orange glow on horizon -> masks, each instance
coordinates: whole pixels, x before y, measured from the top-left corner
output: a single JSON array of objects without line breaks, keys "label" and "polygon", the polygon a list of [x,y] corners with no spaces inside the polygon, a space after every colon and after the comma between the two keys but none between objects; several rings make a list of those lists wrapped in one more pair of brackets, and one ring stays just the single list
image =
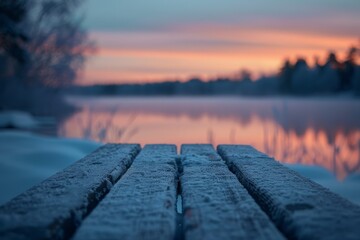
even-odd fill
[{"label": "orange glow on horizon", "polygon": [[184,80],[194,76],[208,78],[232,74],[244,68],[253,72],[255,77],[265,74],[276,73],[284,60],[288,58],[294,60],[297,56],[305,57],[311,65],[315,55],[325,59],[328,50],[335,50],[342,60],[344,58],[347,48],[357,42],[353,37],[333,36],[328,36],[310,33],[302,33],[265,29],[249,29],[219,26],[187,26],[167,32],[96,32],[92,33],[93,38],[99,42],[99,50],[86,67],[83,77],[76,82],[81,85],[96,84],[144,82],[171,80]]}]

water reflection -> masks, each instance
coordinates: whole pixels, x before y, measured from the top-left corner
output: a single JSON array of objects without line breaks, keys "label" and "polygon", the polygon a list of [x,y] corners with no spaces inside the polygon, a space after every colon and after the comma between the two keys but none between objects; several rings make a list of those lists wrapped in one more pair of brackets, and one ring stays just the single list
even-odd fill
[{"label": "water reflection", "polygon": [[83,109],[62,123],[59,128],[59,135],[69,137],[85,138],[105,142],[138,142],[142,144],[151,143],[173,143],[179,146],[183,143],[198,143],[227,144],[231,143],[244,144],[249,144],[285,163],[290,164],[313,165],[320,166],[333,173],[340,180],[344,180],[348,175],[360,173],[360,101],[349,99],[257,99],[225,98],[81,98],[73,98],[69,100]]}]

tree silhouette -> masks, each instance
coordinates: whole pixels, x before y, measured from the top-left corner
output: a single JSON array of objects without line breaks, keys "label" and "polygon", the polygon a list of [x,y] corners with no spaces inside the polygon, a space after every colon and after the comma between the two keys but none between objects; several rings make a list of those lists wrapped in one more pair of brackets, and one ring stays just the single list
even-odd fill
[{"label": "tree silhouette", "polygon": [[239,81],[251,82],[252,76],[252,74],[250,70],[243,68],[245,69],[241,69],[237,77]]},{"label": "tree silhouette", "polygon": [[0,3],[0,53],[4,58],[4,55],[8,55],[12,57],[22,64],[27,61],[27,55],[25,50],[23,47],[24,43],[28,41],[28,38],[21,28],[20,29],[19,24],[23,21],[26,16],[26,0],[2,0]]},{"label": "tree silhouette", "polygon": [[326,64],[324,65],[328,65],[333,68],[338,68],[339,64],[338,60],[337,59],[336,53],[331,51],[330,53],[329,51],[328,59],[327,57]]},{"label": "tree silhouette", "polygon": [[356,67],[356,62],[355,57],[356,59],[357,48],[353,46],[349,48],[346,60],[344,61],[343,66],[341,70],[341,90],[346,90],[350,88],[351,86],[351,81],[352,77],[355,73]]},{"label": "tree silhouette", "polygon": [[281,93],[289,93],[291,90],[291,83],[293,71],[293,67],[290,61],[291,60],[286,59],[283,65],[280,69],[279,77],[280,85],[280,89],[279,89]]},{"label": "tree silhouette", "polygon": [[298,58],[294,66],[294,70],[292,76],[291,85],[291,89],[293,93],[302,94],[308,94],[312,92],[313,92],[313,86],[314,82],[313,73],[311,69],[309,67],[305,59],[303,58]]}]

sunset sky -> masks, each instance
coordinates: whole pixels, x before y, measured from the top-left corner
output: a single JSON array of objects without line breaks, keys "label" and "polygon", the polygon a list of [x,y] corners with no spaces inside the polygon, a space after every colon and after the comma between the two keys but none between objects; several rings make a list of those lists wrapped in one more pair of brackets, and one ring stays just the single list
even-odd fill
[{"label": "sunset sky", "polygon": [[121,83],[183,79],[193,76],[211,77],[236,73],[241,68],[252,70],[255,75],[275,73],[285,58],[305,57],[311,62],[316,54],[323,58],[329,50],[337,51],[341,58],[350,45],[359,44],[360,32],[360,0],[308,0],[298,1],[276,0],[254,0],[250,1],[240,0],[154,0],[150,1],[128,0],[87,0],[84,4],[85,19],[84,24],[92,39],[98,44],[98,53],[89,59],[82,77],[77,81],[80,84]]}]

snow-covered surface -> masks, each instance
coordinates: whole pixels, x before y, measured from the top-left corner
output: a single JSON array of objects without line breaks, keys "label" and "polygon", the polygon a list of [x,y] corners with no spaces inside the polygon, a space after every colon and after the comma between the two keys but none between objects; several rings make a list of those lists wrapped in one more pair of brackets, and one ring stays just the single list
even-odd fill
[{"label": "snow-covered surface", "polygon": [[211,145],[182,145],[181,151],[182,157],[183,172],[180,178],[182,187],[185,239],[276,239],[283,239],[282,235],[245,189],[239,182],[235,175],[231,173],[226,165],[215,151]]},{"label": "snow-covered surface", "polygon": [[110,192],[83,222],[73,239],[75,240],[82,239],[86,240],[97,239],[174,239],[176,228],[176,192],[177,184],[176,145],[147,145],[136,158],[131,166],[118,183],[116,183]]},{"label": "snow-covered surface", "polygon": [[[131,164],[136,155],[140,150],[140,145],[131,144],[120,145],[116,144],[107,144],[89,155],[25,192],[4,205],[0,206],[0,235],[2,239],[60,239],[69,237],[85,216],[97,205],[100,200],[110,189],[114,183],[118,180]],[[51,144],[47,147],[47,141],[34,141],[38,144],[42,145],[43,149],[49,149]],[[20,147],[13,146],[13,153]],[[48,159],[46,156],[43,161],[47,160],[51,161],[57,159]],[[2,134],[9,139],[11,135]],[[15,137],[15,141],[19,141],[19,137]],[[35,155],[34,159],[41,158]],[[54,144],[59,142],[54,140]],[[62,159],[60,155],[58,160]]]},{"label": "snow-covered surface", "polygon": [[91,141],[72,139],[49,137],[43,136],[28,132],[17,130],[7,130],[5,131],[0,131],[0,187],[1,191],[0,198],[0,205],[7,201],[48,177],[63,169],[98,148],[100,144]]},{"label": "snow-covered surface", "polygon": [[[357,239],[360,234],[360,207],[344,199],[300,175],[249,146],[235,145],[225,145],[217,147],[225,163],[210,145],[182,145],[181,158],[176,155],[176,147],[172,145],[147,145],[133,161],[140,150],[140,146],[135,144],[108,144],[39,184],[0,207],[0,239],[43,239],[68,238],[80,226],[79,230],[75,233],[74,239],[156,239],[160,238],[215,239],[233,238],[256,239],[283,239],[283,234],[289,239]],[[74,156],[86,154],[90,147],[96,148],[98,144],[76,140],[50,138],[19,131],[0,131],[0,152],[5,154],[0,155],[1,187],[14,186],[14,179],[30,173],[43,174],[41,179],[75,161]],[[290,166],[321,182],[329,177],[327,172],[321,169],[316,169],[311,171],[301,166]],[[178,159],[181,159],[180,176],[182,192],[182,204],[177,203]],[[176,212],[176,207],[182,205],[182,219]],[[84,222],[80,225],[86,215]]]},{"label": "snow-covered surface", "polygon": [[262,208],[271,218],[282,232],[290,239],[359,239],[360,233],[360,207],[300,175],[249,146],[242,145],[219,145],[218,151],[230,168]]},{"label": "snow-covered surface", "polygon": [[42,118],[36,118],[29,114],[30,113],[19,111],[2,111],[4,112],[0,112],[0,128],[6,128],[27,129],[33,129],[40,126],[40,125],[44,123],[48,123],[49,120]]}]

